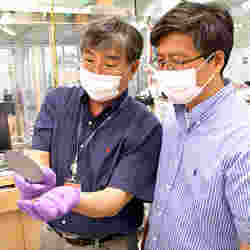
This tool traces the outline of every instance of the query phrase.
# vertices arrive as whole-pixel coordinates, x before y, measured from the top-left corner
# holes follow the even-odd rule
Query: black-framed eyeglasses
[[[157,63],[159,67],[164,68],[162,67],[169,66],[172,68],[175,68],[177,66],[183,65],[182,66],[188,63],[190,63],[201,58],[207,59],[211,54],[209,55],[202,55],[204,54],[197,56],[196,57],[184,60],[178,60],[173,58],[170,60],[158,60],[157,56],[153,61],[153,64]]]

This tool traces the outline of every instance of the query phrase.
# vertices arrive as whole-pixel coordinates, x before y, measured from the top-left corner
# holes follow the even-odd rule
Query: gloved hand
[[[75,188],[71,186],[59,186],[61,187],[56,187],[44,194],[34,201],[30,200],[20,200],[17,202],[18,206],[21,210],[29,215],[34,218],[47,222],[57,219],[63,216],[71,211],[75,207],[80,203],[80,194],[81,192],[79,188]]]
[[[35,198],[50,190],[56,186],[56,177],[55,173],[51,169],[47,167],[43,167],[42,170],[44,175],[43,182],[38,184],[27,182],[22,176],[17,174],[14,176],[14,180],[17,187],[21,194],[21,198],[25,200],[27,200]]]

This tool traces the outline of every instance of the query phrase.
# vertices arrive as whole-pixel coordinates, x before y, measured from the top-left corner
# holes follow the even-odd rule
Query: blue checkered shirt
[[[144,250],[239,250],[239,242],[250,243],[250,227],[248,221],[248,191],[250,167],[250,142],[249,113],[250,107],[236,96],[232,84],[225,80],[225,87],[214,96],[194,107],[191,112],[187,113],[183,105],[169,105],[163,127],[163,140],[154,199],[149,219],[149,231]]]

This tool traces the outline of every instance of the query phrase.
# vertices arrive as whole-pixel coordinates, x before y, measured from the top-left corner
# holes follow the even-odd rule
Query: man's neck
[[[94,100],[89,99],[88,106],[89,104],[89,110],[94,117],[98,116],[100,114],[104,111],[105,107],[106,109],[107,107],[112,105],[112,100],[107,102],[102,103],[94,101]]]
[[[220,76],[219,78],[210,83],[207,87],[205,87],[202,93],[190,103],[185,105],[188,112],[191,112],[192,109],[199,104],[211,97],[215,95],[223,88],[224,88],[224,82],[222,78]]]

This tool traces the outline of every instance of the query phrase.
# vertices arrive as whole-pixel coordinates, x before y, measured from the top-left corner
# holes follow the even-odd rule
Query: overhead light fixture
[[[6,25],[12,23],[13,23],[13,18],[11,13],[9,12],[5,12],[7,13],[3,13],[0,19],[0,24],[2,25]]]
[[[241,7],[244,9],[248,11],[249,9],[250,11],[250,0],[247,1],[241,4]]]
[[[11,29],[6,26],[0,25],[0,29],[8,34],[12,36],[16,36],[17,34]]]
[[[198,3],[205,4],[210,2],[214,0],[192,0],[192,2],[197,2]]]
[[[21,11],[22,12],[28,13],[32,12],[37,13],[41,12],[42,13],[47,13],[51,12],[51,7],[49,6],[31,6],[26,6],[24,5],[23,7],[18,5],[17,6],[13,6],[8,8],[7,7],[3,10]],[[54,11],[54,13],[69,13],[84,14],[88,14],[89,10],[89,8],[88,7],[80,8],[69,8],[61,6],[55,6]],[[1,11],[1,7],[0,5],[0,9]]]
[[[1,16],[0,20],[0,24],[5,25],[8,23],[8,20],[10,16],[10,13],[5,13]]]

